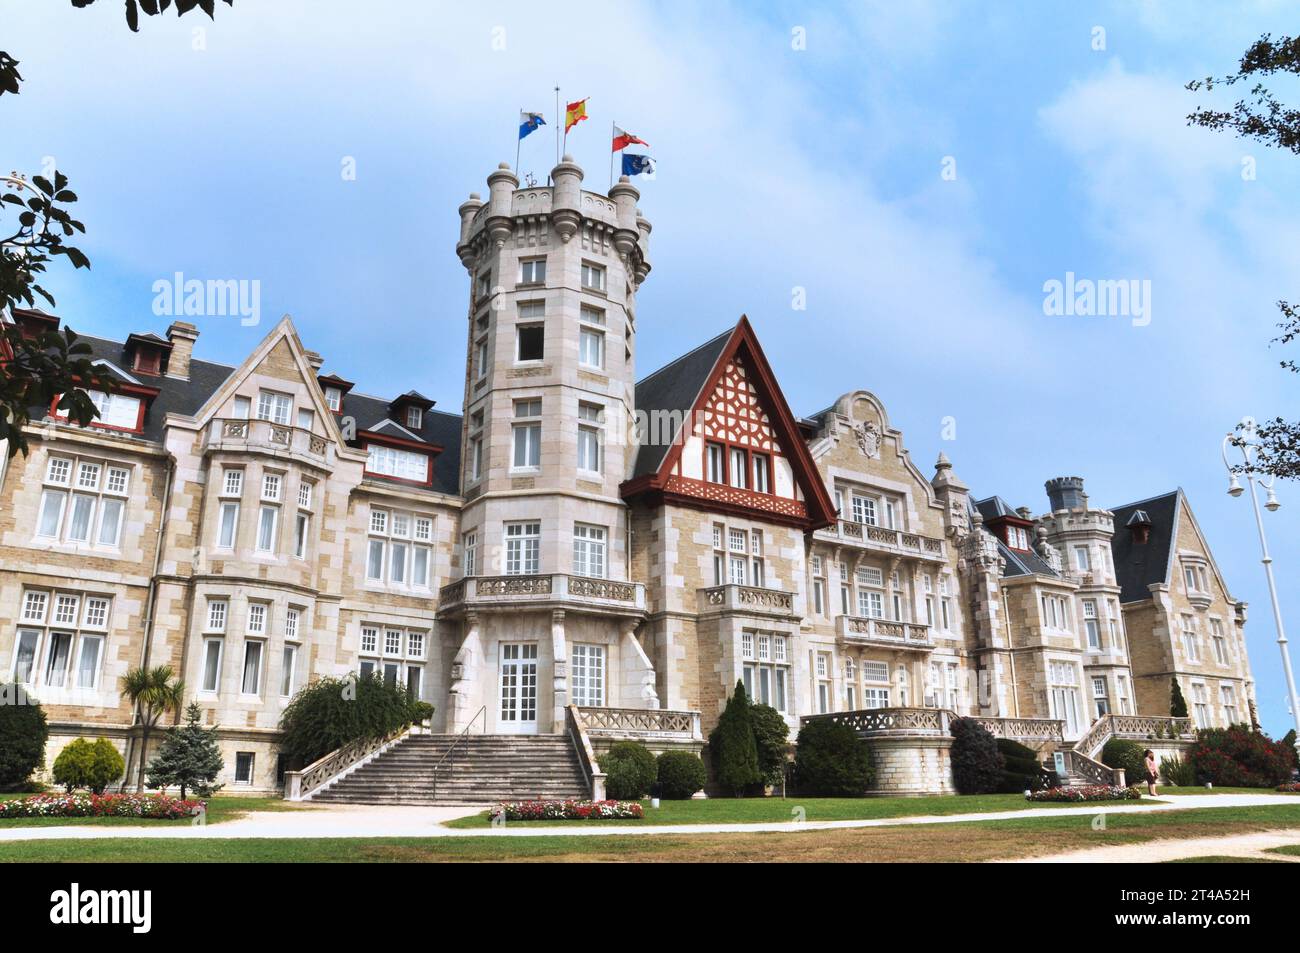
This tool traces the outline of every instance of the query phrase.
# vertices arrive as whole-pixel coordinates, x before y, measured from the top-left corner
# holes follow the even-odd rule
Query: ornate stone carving
[[[857,442],[862,453],[869,458],[875,458],[879,455],[880,436],[873,423],[868,420],[854,426],[854,431]]]

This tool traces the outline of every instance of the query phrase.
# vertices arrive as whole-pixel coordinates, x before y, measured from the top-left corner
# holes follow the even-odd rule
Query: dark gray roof
[[[1148,587],[1155,583],[1168,583],[1170,556],[1182,491],[1176,490],[1161,496],[1111,508],[1116,526],[1128,527],[1137,511],[1144,511],[1150,522],[1148,541],[1144,544],[1134,544],[1132,530],[1125,528],[1116,530],[1112,538],[1112,554],[1122,601],[1128,602],[1148,599],[1152,596]]]
[[[1018,519],[1023,519],[1016,511],[1000,497],[995,495],[975,502],[975,506],[986,522],[1001,517],[1010,517]]]
[[[703,344],[639,381],[635,389],[635,406],[642,420],[646,421],[648,437],[640,446],[632,474],[633,478],[657,472],[670,448],[678,437],[678,426],[686,417],[735,330],[731,329]],[[672,433],[656,433],[660,419],[673,421]],[[671,410],[674,414],[663,414]]]
[[[998,543],[998,552],[1004,559],[1005,563],[1002,576],[1009,577],[1036,574],[1057,577],[1058,573],[1036,553],[1011,549],[999,538]]]

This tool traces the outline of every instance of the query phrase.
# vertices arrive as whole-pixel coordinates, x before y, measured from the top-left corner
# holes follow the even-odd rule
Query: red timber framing
[[[681,430],[656,472],[624,482],[620,488],[624,500],[645,497],[652,503],[670,503],[714,513],[721,513],[797,526],[807,531],[835,524],[836,507],[818,472],[796,421],[788,406],[747,317],[743,315],[690,407]],[[684,446],[692,435],[703,441],[703,480],[682,476],[679,471]],[[775,495],[775,460],[780,456],[789,461],[795,483],[803,492],[804,500]],[[710,444],[722,448],[721,481],[710,480]],[[755,490],[757,457],[766,465],[766,493]],[[734,465],[744,465],[744,479],[735,479]]]

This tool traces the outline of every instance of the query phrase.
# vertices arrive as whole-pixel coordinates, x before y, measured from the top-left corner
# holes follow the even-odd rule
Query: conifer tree
[[[212,783],[221,771],[223,763],[217,741],[217,728],[204,728],[201,723],[202,711],[196,702],[191,702],[186,711],[186,724],[169,730],[158,752],[147,768],[150,787],[160,788],[179,786],[180,796],[183,800],[191,787],[197,795],[207,797],[223,786]]]
[[[1170,712],[1171,716],[1179,718],[1184,718],[1188,716],[1188,707],[1179,683],[1176,677],[1172,678]]]
[[[751,717],[750,703],[742,681],[738,681],[734,694],[729,700],[710,739],[717,783],[736,796],[742,796],[747,788],[758,783],[762,779]]]

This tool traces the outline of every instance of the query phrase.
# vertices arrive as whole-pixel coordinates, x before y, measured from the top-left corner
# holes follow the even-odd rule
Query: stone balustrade
[[[1080,740],[1073,746],[1076,751],[1090,758],[1097,757],[1107,741],[1113,738],[1141,741],[1167,740],[1174,741],[1193,741],[1196,735],[1194,726],[1190,718],[1178,718],[1163,716],[1109,714],[1098,718]]]
[[[930,626],[922,623],[903,622],[874,618],[840,615],[838,619],[839,637],[846,644],[872,646],[884,648],[928,652],[935,647]]]
[[[643,612],[645,608],[645,586],[639,583],[563,574],[534,574],[530,575],[485,576],[468,577],[441,588],[439,594],[439,612],[446,613],[481,606],[506,606],[517,603],[580,607],[591,609],[607,609],[625,612]]]
[[[946,562],[946,544],[944,539],[840,519],[835,525],[817,531],[816,537],[825,541],[838,542],[873,550],[884,554],[908,556],[935,562]]]
[[[1064,722],[1056,719],[1022,718],[997,718],[977,716],[970,716],[995,737],[1024,742],[1064,742]]]
[[[214,419],[208,427],[203,448],[204,452],[226,450],[261,452],[279,456],[291,456],[318,463],[325,461],[329,444],[328,439],[303,428],[256,419],[227,419]]]
[[[358,740],[347,744],[327,754],[299,771],[290,771],[285,774],[284,796],[286,800],[295,801],[309,800],[313,795],[331,783],[345,776],[403,739],[409,734],[421,730],[420,726],[408,725],[383,737]]]
[[[820,719],[848,725],[864,737],[876,735],[922,735],[949,736],[949,724],[955,716],[947,710],[934,708],[910,708],[896,707],[860,710],[803,716],[800,722],[805,723]]]
[[[671,710],[600,707],[582,707],[577,709],[581,723],[587,734],[594,738],[612,738],[617,739],[703,741],[700,712]]]
[[[698,590],[697,606],[700,612],[716,611],[778,616],[795,618],[794,598],[792,593],[780,590],[728,584]]]

